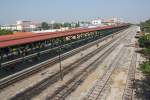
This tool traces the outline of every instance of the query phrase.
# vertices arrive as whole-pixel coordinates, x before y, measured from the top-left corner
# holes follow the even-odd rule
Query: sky
[[[0,25],[5,24],[9,24],[16,23],[17,20],[31,20],[37,22],[48,21],[46,22],[54,21],[61,22],[65,22],[70,21],[68,22],[75,21],[90,20],[98,17],[101,18],[105,18],[118,17],[123,19],[128,22],[134,23],[138,23],[147,19],[150,18],[150,0],[0,0]]]

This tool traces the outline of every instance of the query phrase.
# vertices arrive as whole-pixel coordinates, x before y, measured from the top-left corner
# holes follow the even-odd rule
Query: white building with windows
[[[103,20],[102,24],[109,25],[116,25],[124,22],[122,21],[124,20],[122,20],[118,18],[113,17],[115,18],[111,18],[109,19]]]
[[[97,25],[95,26],[99,25],[102,25],[102,19],[98,18],[96,19],[91,21],[92,26],[93,25]]]
[[[38,26],[39,25],[31,21],[17,21],[16,24],[10,25],[4,25],[0,26],[1,29],[12,30],[25,31],[33,31],[37,29]]]
[[[1,27],[0,25],[0,29],[13,30],[17,30],[17,25],[2,25]]]
[[[29,21],[17,21],[17,22],[16,26],[17,24],[17,29],[21,31],[33,31],[37,28],[37,24],[33,23],[35,22]]]

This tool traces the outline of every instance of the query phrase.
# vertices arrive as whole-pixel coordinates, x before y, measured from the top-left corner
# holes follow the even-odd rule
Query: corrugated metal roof
[[[31,32],[19,32],[12,34],[8,35],[4,35],[0,36],[0,42],[3,41],[5,41],[13,39],[17,39],[22,38],[29,37],[33,35],[35,35]]]
[[[73,29],[61,32],[49,32],[42,34],[37,34],[29,33],[25,35],[24,35],[22,32],[20,36],[19,33],[17,37],[17,35],[10,35],[4,36],[0,36],[0,48],[8,47],[9,46],[20,45],[34,42],[44,40],[50,39],[58,37],[67,36],[81,33],[85,32],[89,32],[97,30],[99,30],[111,28],[116,26],[106,26],[104,27],[90,28],[91,29],[87,28],[81,28]]]

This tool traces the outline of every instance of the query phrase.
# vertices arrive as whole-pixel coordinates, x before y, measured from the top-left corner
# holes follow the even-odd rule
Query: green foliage
[[[150,48],[145,48],[141,51],[144,51],[142,53],[149,62],[150,60]]]
[[[53,25],[53,29],[60,29],[62,26],[62,24],[60,23],[54,23]]]
[[[41,28],[44,30],[46,30],[50,28],[48,24],[49,23],[43,22],[42,21]]]
[[[78,23],[76,23],[75,27],[80,27],[79,21]]]
[[[140,68],[144,74],[150,75],[150,62],[148,61],[144,62],[140,65]]]
[[[71,23],[65,23],[64,22],[63,27],[71,27]]]
[[[146,54],[150,55],[150,48],[145,48],[144,50],[143,48],[143,53]]]
[[[146,32],[150,32],[150,19],[144,22],[142,22],[141,21],[140,26],[142,30],[142,31]]]
[[[13,31],[10,30],[0,29],[0,35],[4,35],[13,34]]]
[[[138,41],[140,46],[143,47],[145,47],[150,48],[150,34],[146,34],[148,35],[145,35],[141,37],[140,37]]]
[[[80,26],[79,22],[77,23],[72,23],[66,22],[62,24],[63,23],[57,23],[49,24],[45,22],[42,22],[41,25],[42,26],[38,28],[41,29],[45,30],[50,29],[60,29],[61,27],[65,27],[72,28],[79,27]]]
[[[142,54],[144,55],[147,60],[147,61],[142,63],[140,66],[141,69],[144,74],[150,75],[150,34],[146,34],[148,35],[145,35],[139,38],[138,42],[139,42],[140,47],[141,47],[145,48],[142,50]],[[140,23],[140,26],[143,32],[145,33],[149,32],[147,33],[150,33],[150,19],[144,22]]]

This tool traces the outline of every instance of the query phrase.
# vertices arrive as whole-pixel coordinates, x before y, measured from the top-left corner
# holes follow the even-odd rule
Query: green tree
[[[62,24],[60,23],[54,23],[53,26],[54,29],[60,29],[62,26]]]
[[[0,35],[4,35],[13,34],[13,31],[10,30],[0,29]]]
[[[71,27],[71,23],[65,23],[64,22],[63,27]]]
[[[43,22],[41,24],[41,28],[44,30],[46,30],[50,28],[48,24],[49,23]]]
[[[144,21],[146,22],[141,22],[140,24],[140,28],[141,26],[142,31],[146,32],[150,32],[150,19],[148,20]]]
[[[75,27],[80,27],[79,21],[78,23],[76,23]]]
[[[148,35],[145,35],[141,37],[140,37],[138,41],[139,41],[139,45],[142,47],[150,48],[150,34],[146,34]]]
[[[147,58],[149,62],[150,60],[150,48],[146,48],[144,49],[143,50],[143,55],[144,53],[146,60]]]
[[[143,47],[142,54],[144,55],[147,60],[148,61],[143,62],[140,66],[141,69],[144,74],[150,75],[150,34],[146,34],[148,35],[145,35],[139,38],[138,42],[139,42],[140,47]],[[150,19],[144,22],[140,23],[140,26],[143,32],[146,33],[146,32],[150,33]]]

